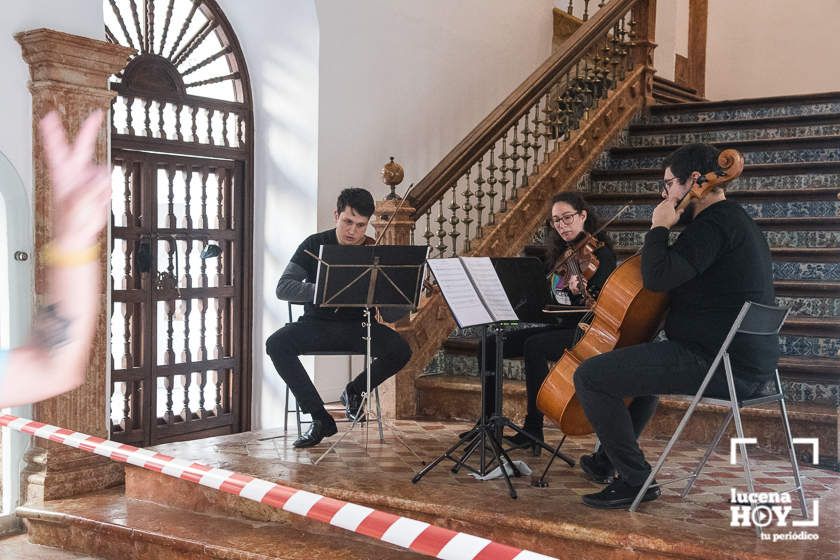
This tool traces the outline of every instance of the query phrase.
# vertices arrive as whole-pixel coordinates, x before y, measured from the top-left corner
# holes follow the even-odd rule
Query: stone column
[[[412,230],[415,223],[412,217],[415,210],[408,201],[403,202],[402,199],[392,198],[377,202],[372,223],[378,239],[393,215],[393,219],[379,242],[384,245],[413,245]],[[384,414],[392,418],[402,418],[416,415],[416,399],[415,376],[410,370],[403,370],[380,386],[380,399]],[[392,325],[399,333],[409,328],[409,321],[407,317]],[[405,337],[411,342],[411,337]]]
[[[105,42],[46,29],[37,29],[16,34],[15,38],[21,46],[23,58],[30,66],[29,89],[32,95],[33,180],[35,223],[35,297],[38,304],[45,298],[46,270],[39,256],[43,247],[51,239],[51,188],[37,123],[48,111],[57,110],[69,135],[75,135],[86,116],[96,108],[108,112],[115,94],[108,87],[108,78],[123,68],[134,50]],[[101,457],[35,438],[27,455],[21,483],[22,502],[33,502],[70,496],[117,484],[122,480],[122,466]],[[102,235],[100,256],[103,278],[102,306],[84,384],[76,390],[34,405],[33,416],[35,420],[102,437],[108,437],[107,399],[109,395],[107,329],[108,313],[107,236]],[[109,126],[106,121],[97,140],[95,159],[107,165],[110,161],[108,138]]]

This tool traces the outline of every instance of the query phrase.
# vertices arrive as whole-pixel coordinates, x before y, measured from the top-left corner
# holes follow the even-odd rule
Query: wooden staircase
[[[708,142],[721,147],[736,147],[744,153],[747,165],[741,177],[728,188],[728,197],[742,205],[754,218],[771,245],[777,302],[793,310],[781,332],[782,356],[779,366],[796,436],[820,437],[822,461],[826,467],[837,469],[838,415],[840,404],[840,242],[840,92],[761,99],[652,106],[622,133],[623,142],[605,151],[579,187],[603,217],[611,215],[628,202],[631,209],[609,228],[620,259],[637,251],[649,226],[650,213],[658,200],[663,158],[678,146],[690,142]],[[421,412],[444,415],[469,416],[467,409],[450,410],[431,403],[450,403],[455,381],[462,397],[476,381],[459,374],[476,370],[475,343],[461,337],[450,341],[429,369],[430,373],[457,373],[446,380],[432,376],[421,380]],[[768,447],[782,449],[783,438],[773,411],[754,411],[746,423],[766,436]],[[669,435],[686,405],[682,400],[665,398],[651,427],[653,434]],[[508,364],[510,412],[515,415],[523,408],[516,378],[521,378],[521,363]],[[718,411],[713,407],[706,407],[687,435],[702,440],[707,437]],[[540,247],[531,246],[528,254],[540,254]]]

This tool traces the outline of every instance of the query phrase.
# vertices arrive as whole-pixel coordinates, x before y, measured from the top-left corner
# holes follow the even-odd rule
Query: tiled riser
[[[833,383],[808,382],[783,380],[783,389],[787,397],[793,402],[819,402],[836,406],[840,406],[840,386]],[[450,354],[443,350],[441,350],[425,372],[433,374],[438,374],[475,377],[479,375],[478,364],[476,358],[459,354]],[[524,381],[523,361],[518,358],[504,361],[503,375],[504,379]]]
[[[715,110],[688,111],[670,112],[666,113],[656,112],[644,119],[644,122],[651,123],[703,122],[731,120],[744,120],[777,117],[840,113],[840,101],[815,103],[782,105],[773,107],[759,108],[735,108]]]
[[[778,280],[818,280],[835,282],[840,280],[840,264],[836,263],[812,263],[790,262],[773,262],[773,269],[774,278]]]
[[[831,248],[840,247],[840,231],[763,231],[764,235],[771,247]],[[619,231],[613,230],[608,233],[616,246],[628,247],[627,246],[637,247],[642,245],[646,231]],[[677,232],[673,232],[672,240],[677,237]]]
[[[726,186],[727,191],[800,189],[809,188],[830,188],[840,186],[840,173],[821,173],[792,175],[762,176],[752,176],[746,173]],[[661,184],[661,172],[657,169],[655,179],[625,180],[597,180],[586,186],[585,191],[595,193],[626,193],[657,192]]]
[[[836,338],[816,337],[790,336],[780,336],[780,343],[781,350],[784,355],[795,356],[836,357],[840,357],[840,339]]]
[[[718,130],[663,134],[635,134],[630,137],[630,146],[646,146],[679,145],[689,143],[704,143],[733,142],[749,140],[791,138],[840,135],[840,124],[825,125],[782,127],[747,129],[725,130]]]
[[[742,151],[746,165],[770,164],[804,162],[821,162],[840,161],[840,148],[805,149],[755,151]],[[605,161],[600,162],[598,168],[603,169],[637,169],[662,168],[665,155],[653,157],[638,157],[634,156],[624,157],[617,157],[612,155]]]
[[[840,298],[820,297],[784,297],[776,296],[777,305],[789,307],[792,315],[801,315],[817,317],[836,317],[840,316]]]
[[[840,200],[817,201],[773,202],[740,203],[745,211],[753,218],[817,217],[835,217],[840,216]],[[621,220],[650,220],[655,204],[633,204],[621,215]],[[605,219],[616,214],[624,206],[616,205],[599,205],[594,207],[598,215]]]

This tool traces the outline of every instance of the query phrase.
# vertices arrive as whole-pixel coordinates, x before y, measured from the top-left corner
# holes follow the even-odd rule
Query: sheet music
[[[518,317],[509,300],[502,284],[489,257],[460,257],[461,262],[472,280],[479,294],[491,315],[494,321],[518,321]]]
[[[492,323],[493,319],[487,311],[484,304],[472,284],[468,275],[459,259],[455,258],[447,258],[443,259],[429,259],[427,263],[432,272],[459,327],[464,327]]]

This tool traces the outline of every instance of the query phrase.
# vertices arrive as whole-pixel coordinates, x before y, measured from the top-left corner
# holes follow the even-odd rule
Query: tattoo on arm
[[[70,340],[68,332],[72,321],[58,314],[57,304],[50,304],[45,306],[39,306],[33,325],[33,329],[32,336],[35,344],[39,347],[46,350],[51,351],[67,344]]]

